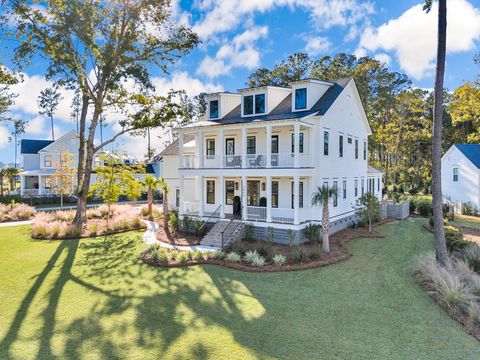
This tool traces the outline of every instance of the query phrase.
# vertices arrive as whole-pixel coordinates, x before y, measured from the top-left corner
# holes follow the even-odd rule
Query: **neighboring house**
[[[231,218],[238,217],[255,225],[257,232],[271,226],[277,230],[276,240],[286,241],[288,229],[294,230],[298,241],[302,241],[301,230],[309,223],[321,223],[321,207],[311,206],[312,194],[324,184],[338,189],[338,194],[330,203],[330,214],[333,232],[346,227],[357,221],[354,207],[361,194],[370,191],[382,199],[382,172],[368,166],[368,137],[371,132],[354,80],[350,78],[331,82],[308,79],[291,83],[289,87],[278,87],[270,86],[242,89],[237,93],[216,93],[207,95],[207,114],[204,118],[178,130],[178,140],[163,151],[163,175],[169,182],[171,189],[175,188],[175,202],[181,215],[192,215],[206,218],[210,215]]]
[[[59,162],[61,154],[65,152],[72,154],[72,161],[71,166],[76,168],[78,164],[79,137],[77,132],[76,133],[73,129],[55,141],[47,140],[43,140],[21,139],[21,154],[23,157],[23,171],[19,174],[21,179],[21,196],[51,196],[56,195],[52,187],[52,176],[57,170],[56,166]],[[127,155],[114,153],[107,150],[103,150],[96,153],[94,157],[94,167],[99,166],[104,164],[103,156],[113,156],[119,159],[125,164],[130,165],[137,164],[136,160],[132,157]],[[135,177],[141,180],[149,173],[155,173],[151,164],[147,164],[145,174],[136,174]],[[91,184],[95,183],[95,172],[91,176]]]
[[[464,203],[469,202],[480,209],[480,144],[453,144],[442,158],[442,178],[441,176],[443,197],[447,200]]]

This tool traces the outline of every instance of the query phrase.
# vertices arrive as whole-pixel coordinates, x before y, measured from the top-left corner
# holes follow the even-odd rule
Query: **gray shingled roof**
[[[156,156],[173,155],[178,155],[179,151],[178,142],[178,140],[175,140],[174,142],[169,145],[158,155]],[[184,143],[186,143],[193,140],[195,136],[186,134],[184,136]]]

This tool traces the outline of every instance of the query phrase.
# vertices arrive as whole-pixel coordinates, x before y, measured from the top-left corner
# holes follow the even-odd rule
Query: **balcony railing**
[[[244,162],[242,155],[226,155],[222,156],[218,155],[208,155],[203,157],[203,168],[228,168],[232,169],[237,168],[268,168],[267,164],[268,154],[247,154]],[[270,168],[295,168],[295,157],[293,153],[275,153],[270,155]],[[201,168],[199,158],[194,155],[184,155],[184,169],[196,169]],[[311,154],[304,154],[300,153],[298,156],[298,167],[312,167],[312,158]]]
[[[256,221],[266,221],[266,211],[267,211],[266,207],[252,206],[247,206],[247,212],[246,214],[247,220]]]

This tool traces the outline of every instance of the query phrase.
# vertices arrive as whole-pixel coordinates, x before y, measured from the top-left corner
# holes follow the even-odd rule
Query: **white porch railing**
[[[273,168],[280,167],[278,168],[283,168],[294,167],[294,154],[292,153],[277,153],[275,154],[271,154],[271,167]]]
[[[251,206],[247,206],[247,212],[246,217],[247,215],[247,220],[256,221],[266,221],[266,207]]]
[[[250,154],[246,155],[246,167],[249,168],[265,168],[266,166],[266,155],[264,154]]]
[[[207,168],[222,168],[222,158],[224,158],[220,155],[208,155],[204,157],[204,167]]]
[[[267,154],[247,154],[244,163],[242,155],[209,155],[203,157],[203,168],[267,168]],[[271,154],[271,168],[295,168],[295,158],[293,153],[277,153],[275,154]],[[200,167],[199,158],[194,155],[184,155],[183,167],[186,169],[196,169]],[[308,167],[312,166],[312,158],[311,154],[299,154],[298,167]]]
[[[198,160],[197,156],[193,155],[185,155],[184,158],[184,168],[187,169],[193,169],[198,168]]]
[[[183,204],[183,210],[184,214],[198,214],[200,210],[200,203],[197,201],[184,201]]]
[[[242,168],[242,156],[240,155],[225,155],[224,158],[224,167],[227,168]]]
[[[293,224],[294,220],[294,209],[286,208],[272,208],[271,211],[272,222],[282,223]]]

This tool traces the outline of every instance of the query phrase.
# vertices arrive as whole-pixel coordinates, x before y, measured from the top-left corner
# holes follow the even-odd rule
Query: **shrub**
[[[446,227],[445,225],[445,236],[447,248],[450,251],[456,251],[461,249],[471,244],[471,242],[464,240],[463,234],[456,228],[452,226],[447,225]]]
[[[308,254],[309,259],[312,260],[318,260],[321,256],[321,251],[318,249],[312,249]]]
[[[252,259],[251,264],[257,267],[260,267],[265,265],[265,258],[259,255]]]
[[[149,251],[149,257],[151,260],[156,261],[160,259],[160,251],[157,249],[153,249]]]
[[[256,245],[256,251],[260,256],[267,257],[269,255],[268,248],[264,245],[260,243]]]
[[[232,244],[228,247],[228,252],[235,252],[241,255],[242,256],[244,256],[248,249],[247,249],[246,245],[241,242],[237,242]]]
[[[196,219],[194,223],[194,228],[196,236],[201,236],[201,229],[203,225],[203,222],[201,220],[197,219]]]
[[[254,229],[254,225],[251,223],[245,223],[244,226],[244,239],[248,240],[252,240],[253,238]]]
[[[185,232],[189,232],[191,227],[192,219],[188,216],[185,215],[182,220],[183,231]]]
[[[250,251],[252,250],[248,251],[247,251],[244,256],[244,260],[249,263],[251,263],[254,258],[259,256],[259,254],[255,251]]]
[[[197,250],[195,250],[193,254],[193,259],[197,260],[198,261],[203,260],[203,253],[201,251]]]
[[[476,244],[469,244],[456,252],[455,255],[458,258],[466,262],[475,272],[480,273],[480,247]]]
[[[216,250],[216,251],[209,253],[208,256],[214,259],[218,259],[220,260],[226,257],[224,252],[220,250]]]
[[[299,248],[294,251],[292,255],[292,262],[295,263],[302,263],[308,261],[308,257],[309,258],[308,254],[303,248]]]
[[[290,228],[287,232],[287,236],[288,244],[291,248],[294,244],[295,236],[295,231],[291,229]]]
[[[67,226],[65,230],[65,235],[63,236],[70,238],[79,238],[81,235],[81,228],[74,225],[69,225],[71,226]]]
[[[180,251],[179,255],[176,257],[179,262],[182,263],[187,262],[189,260],[189,256],[188,252],[182,251]]]
[[[268,228],[267,226],[266,233],[266,240],[270,242],[273,242],[274,240],[274,228],[269,226]]]
[[[281,266],[285,264],[286,260],[285,256],[284,256],[280,254],[275,254],[272,259],[273,263],[277,266]]]
[[[241,260],[241,255],[235,252],[229,252],[226,256],[226,261],[231,262],[240,262]]]
[[[470,202],[467,202],[463,204],[462,212],[464,215],[477,216],[478,216],[478,209],[474,204]]]
[[[89,236],[95,236],[99,233],[100,229],[100,224],[96,221],[94,220],[90,220],[90,223],[87,224],[87,229]]]
[[[168,263],[169,257],[168,253],[164,250],[160,250],[162,251],[159,251],[159,258],[158,260],[163,263]]]
[[[433,208],[432,207],[432,203],[427,201],[421,201],[423,202],[419,202],[416,206],[417,211],[421,216],[428,217],[432,215]]]
[[[154,244],[150,244],[148,248],[148,251],[157,250],[159,250],[161,247],[159,243],[152,243]]]
[[[467,313],[470,321],[473,325],[477,327],[480,326],[480,306],[479,302],[471,301],[468,307]]]
[[[320,230],[321,226],[317,224],[309,224],[303,229],[303,233],[310,243],[318,245],[319,241],[320,234]]]
[[[4,204],[0,204],[0,222],[9,221],[14,221],[27,220],[31,218],[32,216],[36,214],[36,210],[32,207],[26,204],[21,203],[17,203],[13,201],[9,205]]]
[[[178,229],[178,215],[177,211],[173,210],[172,210],[169,215],[169,219],[168,224],[171,231],[176,232]]]

